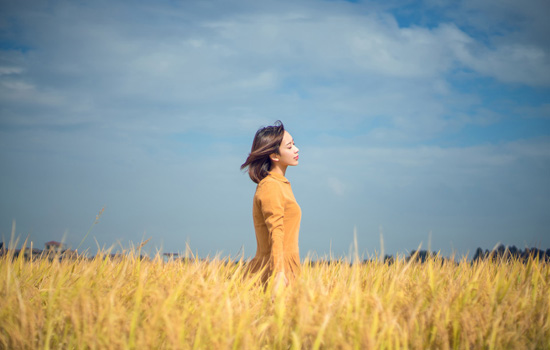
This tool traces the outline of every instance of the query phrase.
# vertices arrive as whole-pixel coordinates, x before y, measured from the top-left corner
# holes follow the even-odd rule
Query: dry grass
[[[548,349],[550,345],[550,269],[548,264],[533,259],[525,264],[518,261],[480,262],[472,264],[464,260],[457,264],[434,258],[423,264],[398,260],[391,265],[375,261],[363,264],[353,264],[343,261],[331,264],[312,264],[306,260],[301,278],[272,303],[271,294],[254,285],[255,279],[243,278],[243,262],[214,259],[210,261],[164,261],[160,256],[147,262],[130,253],[119,259],[109,259],[99,254],[96,258],[59,261],[13,259],[9,256],[0,257],[0,348],[7,349],[240,349],[427,349]]]

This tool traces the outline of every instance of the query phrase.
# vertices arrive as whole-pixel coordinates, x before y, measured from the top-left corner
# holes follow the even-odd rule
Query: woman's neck
[[[271,170],[269,171],[285,176],[286,171],[287,167],[288,166],[278,166],[278,164],[272,164]]]

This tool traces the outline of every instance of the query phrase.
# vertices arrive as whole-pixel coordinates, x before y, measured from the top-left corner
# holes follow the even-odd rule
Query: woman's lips
[[[294,157],[295,160],[298,160],[299,158],[299,156]]]

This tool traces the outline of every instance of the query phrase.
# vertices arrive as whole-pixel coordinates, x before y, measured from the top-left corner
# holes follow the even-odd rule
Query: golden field
[[[94,258],[27,260],[9,255],[0,258],[0,349],[548,349],[550,345],[550,265],[533,258],[526,263],[514,260],[468,262],[464,259],[457,263],[435,257],[423,263],[398,258],[391,264],[377,261],[350,263],[346,260],[316,264],[305,258],[301,276],[294,285],[274,297],[269,286],[266,290],[257,286],[255,278],[245,277],[243,261],[214,258],[208,261],[194,260],[165,260],[159,255],[151,260],[138,258],[138,250],[117,258],[110,258],[100,253]]]

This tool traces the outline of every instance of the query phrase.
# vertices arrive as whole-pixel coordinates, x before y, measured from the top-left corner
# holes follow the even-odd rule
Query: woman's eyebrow
[[[292,140],[290,141],[285,145],[288,145],[294,142],[294,140]]]

